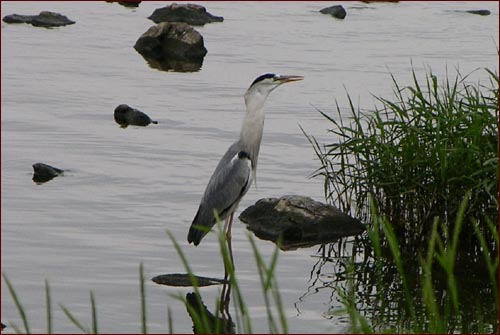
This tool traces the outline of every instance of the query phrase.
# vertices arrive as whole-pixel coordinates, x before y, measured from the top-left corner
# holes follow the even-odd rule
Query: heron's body
[[[240,133],[240,138],[232,144],[221,159],[210,179],[201,200],[199,208],[188,233],[188,242],[197,245],[216,222],[215,211],[221,220],[229,220],[229,229],[232,220],[232,216],[242,198],[247,192],[255,178],[258,158],[263,131],[265,117],[263,107],[270,92],[283,83],[303,79],[298,76],[282,76],[271,74],[263,74],[254,81],[245,94],[245,102],[247,110]]]
[[[237,149],[239,146],[237,141],[228,150],[219,163],[207,186],[203,196],[197,213],[194,219],[188,235],[188,242],[194,242],[197,246],[207,231],[198,229],[193,226],[202,226],[210,229],[215,223],[214,209],[216,211],[221,221],[225,220],[234,212],[243,196],[248,190],[252,182],[253,173],[250,158],[238,158],[239,152],[245,152]],[[226,186],[231,185],[231,187]]]

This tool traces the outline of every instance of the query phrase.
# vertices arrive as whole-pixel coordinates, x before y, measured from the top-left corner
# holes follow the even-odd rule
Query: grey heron
[[[259,151],[262,138],[265,114],[263,108],[269,94],[281,84],[301,80],[303,76],[287,75],[282,75],[266,73],[255,79],[245,93],[246,114],[242,125],[239,139],[231,145],[219,162],[209,181],[201,200],[198,210],[190,227],[187,240],[197,246],[203,238],[216,223],[215,211],[221,221],[225,220],[225,227],[226,235],[230,244],[230,231],[234,213],[239,203],[250,187],[255,178]]]

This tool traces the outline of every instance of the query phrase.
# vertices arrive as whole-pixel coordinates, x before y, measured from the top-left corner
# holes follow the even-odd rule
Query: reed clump
[[[338,118],[320,112],[331,124],[330,134],[334,135],[333,143],[321,145],[312,137],[308,135],[321,164],[315,176],[324,176],[325,197],[340,207],[349,210],[353,207],[358,217],[369,217],[368,194],[372,195],[376,207],[391,223],[397,237],[407,245],[419,249],[429,239],[433,223],[436,217],[452,230],[456,220],[457,211],[464,196],[470,190],[469,206],[464,216],[477,218],[474,225],[468,221],[463,228],[461,253],[457,257],[468,257],[479,254],[481,244],[475,235],[475,225],[482,232],[490,251],[494,252],[495,241],[488,233],[486,218],[498,221],[498,123],[498,75],[490,70],[486,70],[489,76],[488,85],[467,83],[468,76],[457,75],[454,80],[445,79],[441,84],[434,74],[428,72],[422,84],[414,73],[412,86],[400,87],[393,75],[394,91],[394,100],[376,97],[377,105],[374,110],[365,111],[355,108],[349,95],[348,122],[343,110],[337,105]]]
[[[488,83],[470,83],[467,76],[456,75],[455,79],[441,81],[430,71],[421,82],[414,72],[411,86],[401,87],[393,76],[394,99],[376,97],[376,107],[366,112],[356,108],[348,94],[349,107],[345,110],[337,106],[337,117],[319,111],[331,124],[332,143],[322,145],[313,137],[306,134],[321,163],[314,176],[324,177],[325,197],[335,205],[368,223],[368,234],[355,242],[362,246],[356,259],[364,259],[361,263],[351,262],[352,277],[362,276],[362,283],[353,280],[340,295],[350,317],[353,332],[412,332],[416,333],[493,332],[498,331],[498,230],[495,224],[498,220],[498,74],[486,69]]]

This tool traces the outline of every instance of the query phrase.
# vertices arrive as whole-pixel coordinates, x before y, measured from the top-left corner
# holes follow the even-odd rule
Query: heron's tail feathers
[[[200,240],[204,237],[205,233],[204,231],[200,230],[193,226],[191,226],[189,230],[188,236],[187,241],[188,239],[188,243],[194,243],[195,246],[199,246],[197,245],[202,241]]]
[[[200,222],[200,211],[198,211],[192,223],[188,233],[188,238],[187,236],[188,243],[192,243],[196,246],[200,243],[202,239],[210,230],[212,226],[213,225],[207,226],[207,225]]]

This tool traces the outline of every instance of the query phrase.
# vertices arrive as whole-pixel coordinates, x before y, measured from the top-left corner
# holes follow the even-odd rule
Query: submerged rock
[[[73,24],[76,22],[69,19],[65,16],[61,14],[53,12],[47,11],[43,11],[36,15],[24,15],[14,14],[8,15],[3,18],[3,21],[7,23],[28,23],[34,26],[47,27],[58,27]]]
[[[32,180],[37,184],[41,184],[51,180],[56,177],[60,175],[63,175],[64,171],[60,169],[51,166],[43,163],[36,163],[32,165],[34,172]]]
[[[186,23],[178,22],[171,23],[167,22],[162,22],[148,29],[136,42],[134,47],[146,60],[152,67],[167,71],[171,70],[184,72],[193,71],[198,71],[201,67],[203,59],[207,52],[204,43],[203,38],[200,33]]]
[[[488,10],[466,10],[467,14],[468,13],[484,16],[490,15],[492,13]]]
[[[125,104],[121,104],[115,108],[114,114],[114,118],[117,123],[123,128],[125,128],[129,125],[142,126],[147,126],[152,123],[157,124],[159,122],[151,120],[149,116],[142,112]]]
[[[156,276],[151,280],[158,284],[163,285],[179,287],[192,287],[193,285],[190,278],[188,274],[172,273],[174,274],[165,274]],[[222,279],[212,278],[206,277],[202,277],[194,275],[198,282],[198,287],[217,285],[228,283],[228,282]]]
[[[7,23],[29,23],[29,25],[35,16],[33,15],[23,15],[15,14],[12,14],[4,16],[2,20]]]
[[[195,4],[181,4],[173,3],[168,6],[161,8],[155,10],[148,18],[156,23],[165,22],[183,22],[188,24],[201,26],[207,23],[218,22],[223,22],[223,17],[215,16],[207,12],[205,7]]]
[[[333,6],[321,9],[320,12],[320,13],[325,14],[329,14],[334,17],[336,18],[343,19],[346,17],[346,10],[340,5],[335,5]]]
[[[106,2],[110,2],[111,3],[116,2],[121,5],[125,7],[137,8],[142,1],[134,0],[126,0],[122,1],[110,0],[106,0]]]
[[[333,242],[342,237],[352,236],[362,233],[365,229],[364,225],[358,220],[345,214],[333,206],[318,202],[308,197],[296,195],[287,195],[280,198],[266,198],[258,200],[255,204],[247,208],[240,214],[239,219],[247,225],[247,229],[253,232],[259,238],[276,242],[281,235],[282,239],[280,247],[283,250],[290,250],[298,248]]]

